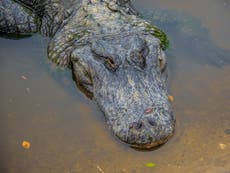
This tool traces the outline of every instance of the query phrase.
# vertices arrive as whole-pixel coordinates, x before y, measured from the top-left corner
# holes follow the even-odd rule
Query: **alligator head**
[[[166,68],[165,55],[159,44],[159,40],[151,35],[137,34],[125,36],[94,39],[91,43],[78,48],[72,54],[73,75],[78,85],[87,95],[95,100],[105,115],[107,122],[115,135],[123,141],[135,147],[142,148],[150,148],[165,143],[168,139],[173,134],[175,121],[172,112],[172,107],[168,98],[166,75],[167,71]]]
[[[120,2],[118,1],[104,1],[90,0],[85,2],[79,10],[64,27],[64,29],[58,33],[49,46],[49,56],[52,61],[56,60],[55,55],[61,56],[54,50],[64,53],[62,61],[56,61],[59,64],[65,64],[70,61],[74,79],[81,90],[89,97],[95,100],[105,115],[107,123],[115,135],[123,141],[135,147],[142,148],[150,148],[165,143],[174,132],[175,122],[172,111],[172,107],[168,98],[167,84],[166,79],[167,75],[166,64],[166,58],[163,50],[167,45],[166,36],[159,30],[134,14],[130,8],[111,2]],[[66,59],[65,53],[70,51],[70,60]],[[52,48],[59,43],[62,43],[56,48]],[[66,49],[65,52],[62,49]]]

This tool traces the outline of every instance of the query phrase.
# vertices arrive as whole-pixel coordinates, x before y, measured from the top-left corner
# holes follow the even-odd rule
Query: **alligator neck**
[[[98,3],[103,4],[109,8],[110,10],[115,12],[119,11],[123,11],[124,13],[131,14],[137,14],[137,13],[131,5],[129,0],[48,0],[44,3],[44,9],[41,22],[40,29],[41,34],[49,37],[53,37],[58,30],[62,28],[70,21],[73,16],[80,16],[75,14],[78,13],[78,12],[80,8],[87,8],[87,6],[92,5],[97,5]],[[82,16],[79,17],[82,18]]]

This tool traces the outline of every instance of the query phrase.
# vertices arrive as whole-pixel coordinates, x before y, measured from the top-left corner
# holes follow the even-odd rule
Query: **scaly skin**
[[[172,111],[172,107],[168,98],[166,60],[164,50],[168,45],[168,41],[166,35],[161,31],[138,16],[136,11],[132,7],[129,1],[121,0],[70,0],[66,1],[56,0],[36,0],[32,3],[28,0],[20,0],[20,4],[27,8],[35,17],[34,23],[42,35],[52,37],[48,49],[48,58],[59,66],[68,67],[72,69],[74,79],[81,90],[90,98],[95,100],[105,115],[107,123],[113,132],[118,138],[134,147],[143,148],[149,148],[157,146],[166,142],[173,134],[175,126],[175,121]],[[4,24],[0,24],[0,30],[7,33],[7,30],[2,30]],[[26,33],[19,30],[18,34]],[[16,28],[17,23],[11,25]],[[6,3],[10,0],[2,0]],[[28,12],[24,14],[30,16]],[[15,7],[19,5],[14,3]]]

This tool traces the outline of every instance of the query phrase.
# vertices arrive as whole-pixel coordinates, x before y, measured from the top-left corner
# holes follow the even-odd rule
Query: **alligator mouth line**
[[[173,135],[175,133],[173,133],[169,136],[168,136],[165,138],[159,141],[155,142],[155,141],[150,143],[144,144],[139,145],[141,144],[130,144],[130,147],[135,149],[138,150],[154,150],[160,147],[166,143]]]

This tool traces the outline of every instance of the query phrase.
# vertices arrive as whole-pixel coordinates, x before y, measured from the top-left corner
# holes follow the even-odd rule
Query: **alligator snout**
[[[129,129],[134,129],[138,130],[142,128],[143,124],[143,123],[140,119],[139,121],[131,123],[129,126]]]
[[[138,130],[142,128],[143,126],[144,128],[144,124],[143,120],[139,120],[134,122],[129,125],[129,129],[134,129]],[[151,108],[147,108],[144,112],[145,114],[149,114],[153,112],[153,107],[149,107]],[[148,123],[152,125],[153,127],[155,124],[155,123],[153,119],[149,117],[147,119]],[[140,117],[142,117],[141,115]]]
[[[140,115],[140,119],[132,122],[128,125],[127,134],[127,140],[133,148],[147,149],[163,144],[173,135],[174,131],[175,120],[173,118],[172,114],[165,112],[164,114],[160,114],[160,116],[158,112],[151,111],[153,112],[146,114],[145,112],[141,117]]]

